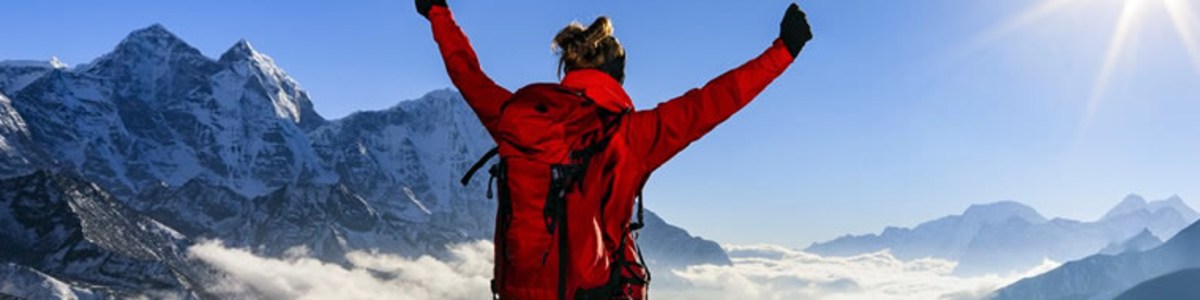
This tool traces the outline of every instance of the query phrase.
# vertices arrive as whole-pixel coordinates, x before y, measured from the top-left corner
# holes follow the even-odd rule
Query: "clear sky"
[[[696,234],[727,243],[773,243],[799,247],[848,233],[877,232],[887,225],[907,225],[961,211],[971,204],[1013,199],[1031,205],[1044,214],[1092,221],[1130,192],[1158,200],[1177,193],[1193,204],[1200,203],[1200,50],[1200,12],[1191,0],[1028,0],[994,1],[929,0],[907,1],[825,0],[803,2],[816,36],[792,68],[743,111],[670,162],[653,177],[646,191],[647,206]],[[0,22],[0,59],[47,59],[53,55],[73,66],[106,53],[130,31],[159,22],[212,58],[244,37],[272,58],[310,92],[319,113],[334,119],[357,110],[376,110],[450,85],[426,24],[408,1],[135,1],[17,1],[5,4]],[[570,20],[589,21],[599,14],[609,15],[629,53],[626,88],[641,109],[684,92],[760,53],[777,35],[779,21],[789,1],[503,1],[449,0],[458,20],[474,43],[485,70],[502,85],[514,89],[533,81],[555,81],[555,59],[549,48],[551,36]]]

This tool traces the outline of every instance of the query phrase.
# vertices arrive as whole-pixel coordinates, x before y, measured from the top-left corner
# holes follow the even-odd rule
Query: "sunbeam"
[[[1147,0],[1121,0],[1121,10],[1110,38],[1098,72],[1095,77],[1086,99],[1084,111],[1077,129],[1077,140],[1083,138],[1110,90],[1113,78],[1127,53],[1135,48],[1131,43],[1137,27],[1141,26],[1140,19],[1144,18],[1143,13],[1151,3],[1161,2],[1168,13],[1176,31],[1190,58],[1190,64],[1197,74],[1200,74],[1200,19],[1196,16],[1189,0],[1161,0],[1152,2]],[[1056,16],[1056,14],[1081,6],[1099,4],[1095,1],[1081,0],[1045,0],[1019,13],[983,32],[954,51],[949,52],[948,57],[952,58],[981,49],[1006,35],[1022,30]]]
[[[1013,32],[1035,23],[1069,7],[1071,5],[1083,3],[1087,1],[1075,0],[1049,0],[1041,3],[988,29],[974,38],[969,40],[948,52],[949,61],[956,61],[964,57],[969,53],[985,48],[999,39]]]
[[[1002,35],[1029,25],[1033,23],[1049,16],[1053,13],[1063,10],[1070,4],[1080,3],[1080,0],[1051,0],[1042,3],[1012,18],[996,27],[988,33],[984,34],[985,37],[992,37]]]
[[[1181,41],[1185,47],[1196,72],[1200,75],[1200,40],[1197,39],[1197,32],[1193,31],[1196,26],[1196,20],[1191,7],[1187,0],[1165,0],[1166,7],[1176,30],[1180,37]]]
[[[1125,1],[1115,29],[1107,49],[1103,64],[1091,91],[1079,129],[1079,136],[1082,137],[1086,132],[1088,127],[1107,91],[1113,73],[1125,48],[1129,37],[1141,10],[1145,6],[1144,1]]]

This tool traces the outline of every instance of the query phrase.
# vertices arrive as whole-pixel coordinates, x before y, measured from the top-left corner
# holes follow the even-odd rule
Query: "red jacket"
[[[605,73],[590,69],[568,72],[561,82],[561,86],[581,93],[601,107],[613,112],[632,111],[621,118],[608,145],[592,164],[605,166],[588,168],[581,188],[567,194],[570,203],[599,203],[604,199],[611,202],[600,212],[592,205],[572,205],[567,208],[567,231],[572,251],[568,269],[566,299],[572,299],[578,290],[602,285],[609,280],[610,261],[598,253],[623,253],[627,259],[637,261],[633,236],[625,235],[624,249],[616,249],[620,243],[606,239],[601,232],[621,232],[630,223],[636,195],[651,172],[744,106],[787,68],[794,59],[780,40],[776,40],[764,53],[744,64],[683,95],[648,110],[633,110],[633,103],[620,84]],[[466,37],[445,7],[435,6],[429,14],[434,34],[451,80],[498,143],[501,157],[513,153],[504,145],[513,143],[502,136],[501,107],[515,95],[495,83],[485,75]],[[498,291],[504,299],[556,299],[558,283],[558,255],[553,253],[546,257],[543,248],[528,245],[549,243],[540,208],[513,205],[509,232],[542,232],[540,236],[509,236],[507,243],[508,257],[497,257],[497,263],[505,259],[504,282]],[[512,203],[521,203],[522,197],[544,198],[545,192],[538,193],[543,183],[523,179],[520,174],[511,174],[508,185],[512,187]],[[645,290],[637,290],[634,298],[644,298]],[[523,190],[526,185],[535,187]]]

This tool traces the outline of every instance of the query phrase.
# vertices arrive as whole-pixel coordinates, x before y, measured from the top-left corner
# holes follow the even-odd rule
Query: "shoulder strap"
[[[466,173],[460,180],[461,184],[464,186],[468,185],[470,179],[478,170],[482,168],[484,164],[499,153],[498,151],[499,147],[494,147],[488,151],[476,162],[470,167]]]

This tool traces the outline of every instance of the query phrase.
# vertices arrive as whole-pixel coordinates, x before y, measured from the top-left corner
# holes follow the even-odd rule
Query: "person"
[[[636,110],[623,88],[626,51],[614,36],[611,19],[601,16],[588,26],[573,22],[553,37],[561,80],[557,83],[530,84],[514,93],[496,84],[484,72],[467,38],[455,22],[445,0],[415,0],[418,12],[430,21],[434,37],[451,80],[498,145],[499,163],[490,169],[500,195],[496,221],[493,296],[499,299],[646,299],[650,278],[635,240],[635,231],[641,227],[641,188],[653,171],[747,104],[790,65],[813,35],[805,15],[794,2],[786,9],[778,37],[761,55],[678,97],[662,103],[652,109]],[[489,157],[485,156],[463,179],[463,185]],[[639,221],[633,222],[635,202]]]

